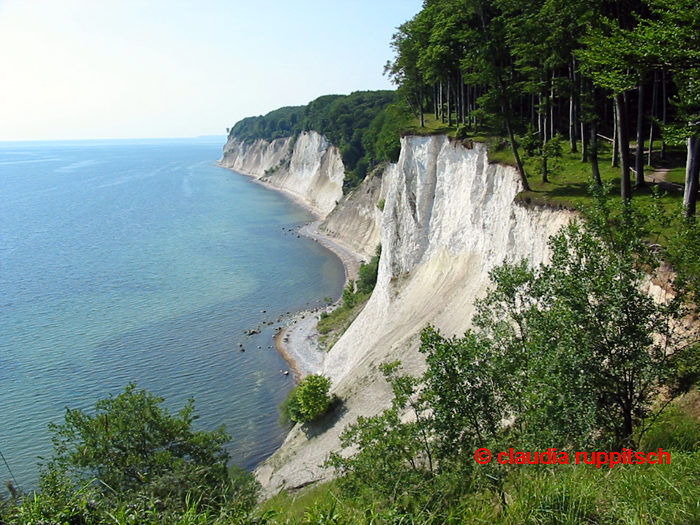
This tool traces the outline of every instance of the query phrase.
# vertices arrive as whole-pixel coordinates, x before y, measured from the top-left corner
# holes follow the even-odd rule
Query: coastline
[[[292,314],[287,320],[287,324],[278,331],[274,338],[274,344],[277,351],[289,366],[292,373],[297,381],[308,375],[322,373],[325,351],[319,348],[319,335],[317,329],[318,317],[321,312],[333,310],[339,303],[339,299],[332,305],[311,310],[305,310]],[[301,198],[288,190],[276,187],[259,179],[255,175],[229,168],[218,162],[218,166],[249,178],[252,182],[278,192],[313,215],[315,220],[301,226],[298,230],[299,234],[312,239],[322,245],[340,259],[345,273],[345,287],[350,279],[358,280],[360,264],[365,260],[363,256],[355,252],[343,242],[317,230],[325,217]]]

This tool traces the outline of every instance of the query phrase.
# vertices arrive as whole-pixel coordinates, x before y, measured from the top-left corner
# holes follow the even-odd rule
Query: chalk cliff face
[[[313,131],[301,133],[295,141],[291,138],[277,139],[269,143],[261,139],[252,143],[244,143],[235,138],[228,141],[224,148],[224,157],[219,161],[221,165],[265,182],[295,197],[321,217],[328,215],[342,198],[343,194],[342,187],[344,175],[344,168],[338,148],[332,145],[320,134]]]
[[[359,187],[343,198],[328,216],[321,224],[319,229],[328,235],[340,241],[368,261],[375,255],[377,246],[381,243],[381,223],[383,214],[381,208],[385,199],[385,187],[382,174],[383,169],[381,166],[377,171],[369,175]]]
[[[333,380],[333,392],[343,399],[343,407],[323,432],[307,434],[296,426],[289,435],[284,444],[255,474],[269,493],[329,476],[321,465],[329,453],[340,448],[339,435],[343,428],[361,415],[372,415],[389,405],[391,394],[376,366],[399,358],[409,373],[419,374],[424,368],[424,360],[418,351],[420,330],[430,322],[447,335],[462,335],[470,325],[474,299],[484,294],[489,283],[488,272],[505,260],[517,260],[526,257],[536,264],[548,258],[547,239],[572,217],[569,212],[527,208],[514,202],[521,186],[514,168],[488,163],[486,147],[476,143],[471,150],[443,136],[403,138],[399,162],[388,167],[382,177],[368,182],[356,192],[360,203],[346,202],[333,213],[325,225],[326,231],[346,237],[353,234],[342,223],[359,224],[357,244],[367,246],[374,227],[381,230],[382,254],[377,285],[367,306],[325,358],[325,373]],[[385,199],[383,212],[373,213],[380,198]],[[373,205],[368,205],[367,192],[373,192]]]

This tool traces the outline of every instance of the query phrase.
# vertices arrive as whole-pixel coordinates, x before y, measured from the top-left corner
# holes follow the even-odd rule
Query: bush
[[[377,281],[379,260],[381,256],[381,245],[378,245],[374,255],[368,264],[362,264],[359,271],[359,278],[356,284],[358,294],[370,294],[373,290]]]
[[[459,124],[456,129],[455,134],[455,138],[462,140],[466,139],[468,136],[468,129],[466,125],[464,124]]]
[[[287,398],[281,407],[282,415],[283,419],[296,423],[304,423],[312,421],[318,418],[327,412],[330,406],[332,400],[328,393],[331,385],[331,380],[325,376],[319,375],[309,375],[301,381],[299,385],[290,392]]]
[[[161,406],[164,400],[130,384],[120,395],[99,401],[92,415],[77,409],[67,409],[64,423],[60,425],[51,424],[49,428],[53,432],[54,455],[44,474],[45,482],[59,474],[82,485],[94,479],[105,496],[130,497],[140,495],[159,498],[181,504],[188,497],[195,496],[208,503],[221,502],[229,490],[230,482],[227,467],[229,456],[223,445],[231,439],[222,427],[213,432],[192,429],[192,423],[196,418],[192,399],[177,415],[171,415],[167,409]]]
[[[354,280],[350,279],[348,283],[343,292],[342,298],[343,302],[342,306],[346,309],[350,309],[354,307],[356,303],[355,282]]]

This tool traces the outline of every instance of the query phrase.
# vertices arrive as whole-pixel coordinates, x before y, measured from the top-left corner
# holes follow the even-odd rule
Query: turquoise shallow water
[[[32,487],[38,477],[37,457],[51,454],[48,422],[61,422],[65,407],[89,409],[98,399],[120,391],[131,381],[166,398],[170,410],[178,410],[190,396],[195,398],[200,428],[215,428],[224,423],[233,437],[229,447],[235,462],[250,469],[270,454],[284,437],[277,421],[277,407],[293,384],[279,371],[287,367],[271,346],[273,326],[265,326],[260,335],[248,337],[242,332],[296,310],[320,304],[326,296],[337,297],[342,292],[343,269],[337,258],[318,244],[287,232],[313,217],[281,196],[213,164],[221,153],[222,142],[175,140],[30,143],[0,143],[0,448],[22,488]],[[6,466],[0,462],[0,479],[10,479]],[[243,343],[247,352],[238,352],[238,344]]]

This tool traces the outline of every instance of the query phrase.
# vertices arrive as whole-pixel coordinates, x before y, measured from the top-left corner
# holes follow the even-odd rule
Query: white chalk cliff
[[[430,322],[447,335],[462,335],[470,325],[474,299],[485,294],[490,269],[506,260],[517,260],[526,257],[536,264],[548,259],[547,239],[571,218],[570,212],[523,206],[515,201],[521,186],[516,171],[510,167],[489,163],[485,145],[475,143],[470,149],[444,136],[403,138],[399,162],[389,165],[382,175],[367,181],[344,200],[337,194],[320,196],[313,191],[329,192],[334,175],[328,175],[328,182],[320,182],[321,175],[302,192],[316,206],[322,201],[329,217],[321,227],[363,253],[371,254],[380,238],[382,250],[377,286],[363,311],[326,356],[323,372],[333,380],[333,392],[343,399],[343,408],[320,428],[307,433],[297,425],[290,433],[281,448],[255,472],[268,493],[297,486],[331,475],[321,466],[331,451],[340,449],[339,434],[360,415],[373,415],[390,404],[390,391],[377,368],[382,363],[400,359],[408,372],[418,374],[424,369],[424,362],[418,350],[420,330]],[[225,156],[223,164],[250,174],[278,161],[279,150],[289,147],[289,142],[257,143],[247,148],[237,143]],[[284,181],[300,180],[313,171],[309,166],[322,166],[330,147],[317,147],[318,158],[312,158],[312,144],[324,144],[316,135],[298,139]],[[305,157],[304,169],[297,174],[294,158]],[[329,202],[342,201],[334,212]],[[383,212],[376,205],[383,198]],[[267,177],[272,185],[277,174]]]
[[[224,155],[219,164],[223,166],[263,181],[299,200],[322,218],[329,214],[343,195],[342,187],[344,176],[344,168],[338,148],[330,144],[326,138],[313,131],[301,133],[295,141],[291,138],[280,138],[269,143],[261,139],[251,143],[242,142],[234,138],[229,140],[224,148]]]

